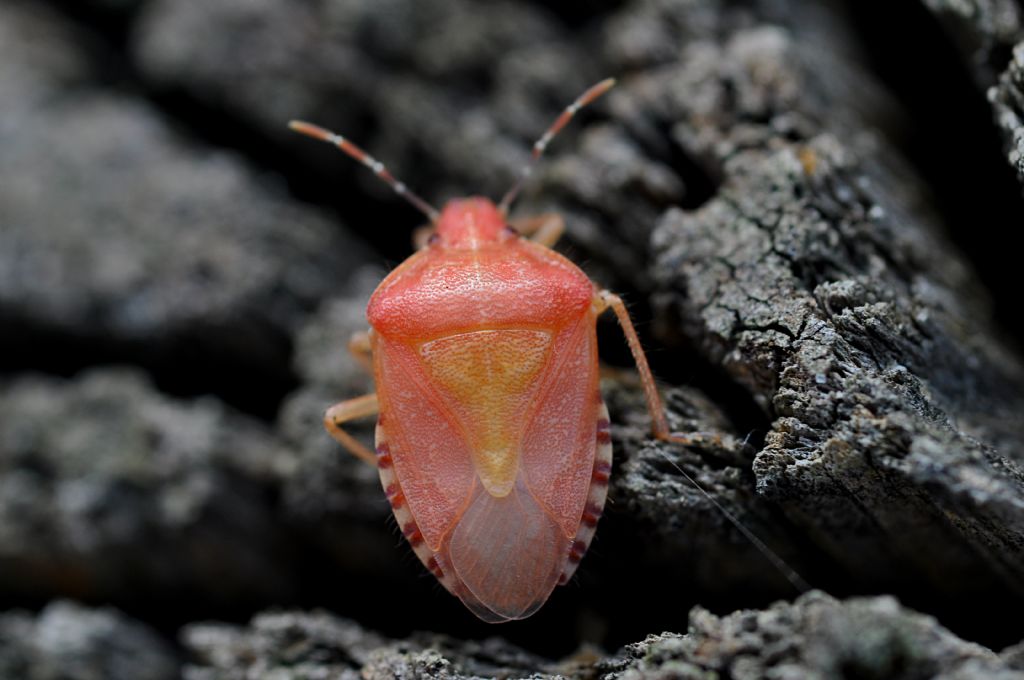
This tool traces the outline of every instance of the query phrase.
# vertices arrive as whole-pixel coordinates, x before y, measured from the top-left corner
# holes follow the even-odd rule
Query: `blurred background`
[[[934,3],[640,0],[473,2],[469,0],[4,0],[0,6],[0,610],[40,611],[57,598],[116,607],[147,625],[173,649],[181,626],[204,618],[240,622],[269,607],[322,607],[394,638],[424,629],[475,639],[497,631],[477,622],[424,571],[396,531],[374,471],[350,459],[324,434],[319,420],[326,405],[373,389],[344,349],[350,333],[365,329],[364,303],[385,272],[412,253],[411,234],[424,218],[358,164],[326,146],[288,132],[287,120],[303,118],[341,132],[384,162],[393,173],[434,205],[470,193],[499,198],[527,158],[533,141],[577,94],[603,77],[617,76],[624,85],[581,115],[553,145],[518,206],[517,214],[557,209],[570,225],[560,250],[630,301],[658,374],[740,438],[762,444],[774,415],[705,352],[684,365],[672,351],[695,341],[654,304],[649,241],[660,215],[672,207],[698,211],[722,184],[721,143],[647,113],[658,101],[646,78],[689,62],[729,71],[733,53],[713,51],[744,30],[772,25],[802,59],[836,64],[784,94],[836,129],[877,128],[879,156],[895,148],[921,180],[931,213],[991,298],[995,333],[1020,347],[1018,255],[1006,242],[1021,227],[1024,205],[984,94],[1018,33],[990,30],[978,44],[960,41]],[[657,527],[614,489],[610,509],[577,578],[530,621],[501,627],[500,635],[544,656],[561,656],[587,642],[611,648],[663,629],[682,630],[692,603],[722,610],[764,604],[793,592],[741,538],[688,535],[711,515]],[[835,564],[783,530],[767,539],[837,595],[893,588],[918,603],[932,596],[905,573],[884,584],[832,570]],[[754,104],[723,90],[706,109],[741,109],[729,126],[770,124]],[[628,367],[630,358],[613,322],[601,323],[602,357],[611,366]],[[610,398],[620,414],[642,413],[629,379]],[[680,99],[707,91],[684,77],[676,85]],[[676,535],[672,550],[651,548],[656,531]],[[747,510],[760,510],[769,535],[774,509],[753,499]],[[799,135],[800,114],[772,125]],[[980,624],[989,643],[1009,641]]]

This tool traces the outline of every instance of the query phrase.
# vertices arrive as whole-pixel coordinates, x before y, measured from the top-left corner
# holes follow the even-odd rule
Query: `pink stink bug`
[[[552,213],[525,220],[508,220],[509,206],[552,138],[585,106],[607,92],[616,82],[609,78],[591,87],[567,108],[533,146],[531,161],[498,205],[482,197],[450,200],[440,212],[410,191],[373,158],[341,136],[311,124],[293,121],[291,129],[334,145],[369,168],[430,218],[430,231],[419,250],[388,275],[373,293],[366,312],[371,329],[352,338],[349,349],[374,375],[377,392],[338,403],[327,410],[324,422],[329,433],[350,452],[375,466],[402,533],[428,570],[484,622],[501,622],[529,617],[543,605],[556,585],[567,583],[587,550],[605,503],[612,460],[609,414],[600,394],[596,321],[610,307],[621,324],[641,378],[656,439],[688,441],[671,435],[657,388],[627,310],[618,295],[597,288],[577,266],[550,248],[565,228],[561,217]],[[376,455],[342,429],[344,422],[377,414]]]

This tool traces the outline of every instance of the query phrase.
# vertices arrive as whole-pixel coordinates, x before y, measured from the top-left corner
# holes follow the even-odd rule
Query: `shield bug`
[[[612,463],[609,415],[600,393],[596,329],[597,317],[609,309],[616,313],[639,371],[656,438],[673,441],[657,388],[628,312],[619,296],[597,287],[577,266],[550,248],[565,228],[560,216],[550,214],[523,220],[509,220],[511,202],[554,136],[570,121],[577,111],[607,92],[615,83],[611,78],[594,85],[568,106],[533,146],[531,160],[499,204],[480,197],[450,200],[440,212],[396,180],[382,164],[341,136],[306,122],[292,121],[291,129],[332,144],[368,167],[427,216],[431,224],[420,248],[381,282],[366,308],[370,331],[354,336],[349,349],[374,374],[376,393],[338,403],[327,410],[324,426],[350,452],[376,466],[399,527],[428,570],[482,620],[495,623],[528,617],[540,608],[556,586],[569,580],[587,549],[604,506]],[[377,415],[375,454],[341,428],[349,420]]]

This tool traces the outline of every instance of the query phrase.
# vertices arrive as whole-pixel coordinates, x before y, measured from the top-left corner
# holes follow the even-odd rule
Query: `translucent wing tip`
[[[466,592],[456,593],[471,611],[484,621],[497,622],[526,618],[542,606],[556,586],[569,552],[569,543],[560,529],[535,501],[520,480],[514,492],[502,498],[495,498],[480,488],[453,533],[448,546],[448,553],[453,572]]]

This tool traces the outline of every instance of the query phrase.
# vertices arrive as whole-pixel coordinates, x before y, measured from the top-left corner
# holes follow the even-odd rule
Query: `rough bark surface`
[[[95,0],[83,4],[13,0],[0,5],[0,439],[0,607],[29,606],[0,616],[0,665],[30,678],[61,677],[63,648],[124,669],[119,641],[140,635],[156,659],[153,678],[179,672],[168,640],[179,634],[192,680],[253,677],[763,677],[1013,677],[1024,668],[1022,647],[993,652],[1024,637],[1024,364],[995,318],[984,250],[961,255],[964,222],[946,215],[927,168],[904,148],[908,110],[868,68],[871,42],[851,27],[862,5],[839,2],[627,0],[553,6],[528,1],[392,0],[370,3],[168,0]],[[470,193],[499,196],[529,156],[529,144],[574,94],[611,73],[620,85],[554,143],[515,212],[559,211],[569,223],[563,250],[631,304],[664,388],[673,430],[718,434],[686,447],[652,442],[642,397],[613,319],[599,325],[602,353],[613,367],[601,384],[612,412],[615,467],[607,513],[577,577],[530,622],[482,629],[426,576],[392,526],[375,471],[342,454],[319,425],[324,406],[373,388],[343,349],[386,265],[406,256],[417,215],[355,162],[286,132],[288,118],[306,118],[339,130],[385,161],[394,174],[433,202]],[[1012,3],[922,1],[916,11],[932,17],[973,81],[964,96],[990,105],[1023,182],[1024,48],[1019,7]],[[802,596],[722,513],[724,508],[822,593]],[[129,615],[47,603],[63,596],[116,605]],[[30,640],[66,620],[72,633],[46,648]],[[281,607],[327,608],[334,613],[256,613]],[[77,677],[141,677],[123,670],[83,671]],[[249,626],[194,622],[254,617]]]
[[[1006,69],[1000,76],[998,84],[989,90],[988,95],[993,107],[998,125],[1004,134],[1007,148],[1007,160],[1015,169],[1019,180],[1024,184],[1024,41],[1014,46],[1011,60]]]
[[[317,677],[378,679],[393,678],[599,678],[603,680],[676,679],[728,677],[740,680],[767,678],[815,680],[840,677],[887,678],[990,678],[1002,680],[1024,677],[1017,651],[1010,649],[999,655],[979,645],[964,642],[929,618],[905,609],[890,597],[858,598],[843,602],[813,591],[791,603],[778,603],[762,611],[740,610],[722,618],[698,607],[691,611],[686,633],[661,633],[629,645],[605,659],[586,648],[558,662],[547,661],[495,638],[470,643],[436,635],[418,634],[399,642],[366,632],[354,623],[322,612],[261,614],[246,627],[203,624],[188,627],[182,636],[185,644],[195,656],[183,675],[189,680],[241,680],[252,677],[297,678]]]

